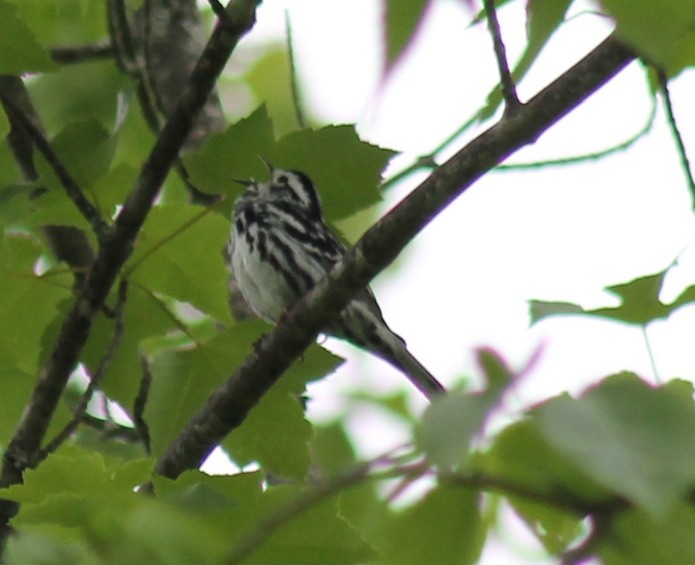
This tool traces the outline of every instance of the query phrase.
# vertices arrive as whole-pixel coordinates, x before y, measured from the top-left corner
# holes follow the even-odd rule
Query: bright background
[[[662,299],[667,302],[695,280],[694,226],[691,199],[660,101],[652,130],[633,147],[604,159],[571,166],[489,173],[439,216],[414,241],[393,268],[380,276],[373,285],[388,323],[407,340],[411,351],[446,385],[476,386],[479,373],[473,358],[476,346],[492,346],[518,369],[541,347],[541,355],[508,401],[510,413],[564,391],[577,392],[615,371],[631,370],[648,379],[694,378],[695,366],[691,353],[695,324],[694,308],[682,308],[669,320],[650,324],[647,334],[654,358],[653,366],[642,330],[621,324],[580,317],[553,318],[529,328],[528,300],[567,301],[590,307],[617,305],[619,301],[601,289],[664,269],[678,258],[678,264],[667,277]],[[257,26],[234,57],[249,57],[270,39],[284,41],[284,8],[290,11],[302,97],[312,116],[325,123],[356,123],[363,139],[402,152],[385,175],[396,173],[439,144],[479,109],[499,76],[485,24],[471,26],[472,12],[466,1],[436,0],[413,46],[387,80],[382,78],[381,1],[328,2],[320,0],[265,2],[259,10]],[[339,372],[311,388],[310,418],[324,422],[344,413],[360,453],[366,457],[379,455],[411,437],[409,424],[354,396],[364,388],[385,393],[404,389],[417,412],[427,405],[401,375],[382,362],[331,339],[327,345],[350,359]],[[647,123],[653,104],[642,66],[635,63],[529,147],[515,154],[509,162],[527,163],[597,152],[628,139]],[[571,17],[551,41],[519,88],[521,100],[529,98],[595,47],[611,31],[611,22],[591,12],[593,4],[576,2]],[[499,533],[511,550],[494,543],[486,552],[484,563],[516,563],[543,555],[537,544],[512,521]],[[501,9],[499,16],[511,64],[517,61],[525,45],[525,3],[517,1]],[[694,83],[691,72],[672,82],[670,91],[687,148],[693,144],[691,101]],[[401,199],[425,177],[424,172],[387,191],[379,216]],[[483,124],[470,130],[437,161],[441,162],[488,126]],[[344,222],[341,227],[353,242],[365,227],[363,222]]]

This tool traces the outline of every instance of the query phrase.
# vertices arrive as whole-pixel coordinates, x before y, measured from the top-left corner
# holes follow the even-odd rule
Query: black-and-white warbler
[[[272,177],[269,182],[241,181],[247,188],[235,203],[228,249],[229,265],[238,287],[245,300],[258,315],[273,324],[324,276],[338,261],[345,252],[344,247],[324,222],[319,197],[311,180],[301,172],[273,168],[267,164]],[[365,287],[349,304],[337,319],[324,329],[326,334],[344,339],[379,356],[404,373],[421,392],[429,398],[446,390],[410,353],[403,339],[390,330],[370,289]]]

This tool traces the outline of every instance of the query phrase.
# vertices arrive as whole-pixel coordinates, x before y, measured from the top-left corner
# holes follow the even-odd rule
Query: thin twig
[[[509,68],[506,52],[496,11],[494,0],[484,0],[484,6],[488,22],[488,26],[492,36],[494,50],[500,75],[502,89],[502,93],[506,103],[505,114],[513,114],[521,104],[517,94],[516,87]]]
[[[144,418],[144,412],[146,407],[153,378],[147,358],[142,354],[141,359],[142,376],[137,394],[134,401],[132,414],[134,426],[145,449],[148,456],[151,454],[151,445],[149,428]]]
[[[306,123],[299,90],[298,79],[294,49],[294,43],[289,11],[285,9],[285,28],[286,42],[290,68],[290,81],[293,106],[297,123],[300,128],[306,128]]]
[[[686,148],[681,134],[678,127],[668,86],[668,79],[665,74],[661,69],[657,69],[661,92],[664,100],[664,104],[667,115],[667,120],[675,142],[680,159],[682,168],[688,184],[693,200],[693,205],[695,208],[695,181],[688,157]]]
[[[114,309],[115,316],[113,332],[110,341],[75,410],[72,418],[64,427],[46,446],[39,450],[33,463],[34,467],[59,448],[75,431],[84,418],[90,401],[93,395],[107,371],[122,339],[124,328],[124,308],[127,297],[127,283],[123,280],[119,287],[117,304]]]
[[[60,64],[73,64],[114,57],[114,50],[111,41],[107,39],[93,44],[54,47],[50,48],[50,54],[53,61]]]
[[[57,155],[44,135],[14,102],[0,91],[0,100],[3,106],[10,116],[14,120],[21,126],[44,157],[65,190],[68,197],[91,226],[94,233],[99,241],[103,241],[108,231],[108,225],[101,216],[98,210],[86,197],[81,188]]]

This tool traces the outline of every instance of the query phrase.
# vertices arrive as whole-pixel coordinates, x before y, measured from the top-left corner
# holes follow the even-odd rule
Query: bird
[[[302,171],[275,168],[263,159],[270,175],[268,182],[234,179],[246,188],[233,205],[230,234],[227,246],[228,267],[244,300],[259,317],[273,324],[323,278],[347,251],[345,247],[325,222],[318,192],[310,178]],[[356,295],[335,320],[329,323],[321,333],[345,340],[380,357],[400,371],[430,400],[446,392],[445,387],[408,351],[404,340],[390,329],[370,288],[366,287]]]

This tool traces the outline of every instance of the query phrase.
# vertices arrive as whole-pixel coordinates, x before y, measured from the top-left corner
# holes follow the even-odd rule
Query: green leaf
[[[303,405],[300,395],[304,394],[306,383],[322,377],[332,372],[343,361],[315,344],[304,353],[301,359],[288,370],[249,414],[240,428],[225,438],[222,445],[238,463],[245,464],[256,460],[269,472],[283,477],[301,479],[305,477],[309,467],[309,459],[308,443],[313,435],[313,429],[305,418]]]
[[[656,388],[651,387],[632,374],[621,374],[606,379],[576,400],[565,395],[547,402],[537,409],[533,417],[543,437],[577,467],[597,482],[627,498],[657,518],[667,515],[695,481],[695,454],[690,448],[695,442],[695,408],[692,397],[692,384],[678,381]]]
[[[255,98],[262,101],[271,118],[276,132],[282,134],[297,128],[297,120],[291,94],[290,71],[290,64],[287,50],[284,45],[278,45],[274,47],[269,46],[265,52],[256,62],[244,77],[245,82],[251,87],[255,94]]]
[[[435,489],[428,493],[423,500],[395,515],[392,520],[384,522],[377,548],[381,554],[380,564],[419,565],[426,563],[452,563],[460,564],[477,563],[480,556],[485,535],[479,512],[479,493],[472,490],[450,485],[438,485]]]
[[[138,391],[142,377],[141,350],[143,340],[154,336],[163,335],[176,328],[175,322],[163,308],[162,303],[132,283],[129,287],[123,315],[123,331],[118,348],[110,361],[106,374],[101,382],[101,387],[109,397],[119,402],[125,410],[129,410]],[[100,313],[95,320],[82,356],[82,361],[93,375],[113,338],[115,329],[115,320]],[[114,307],[113,298],[110,305]]]
[[[37,243],[28,236],[12,235],[0,244],[0,293],[3,298],[0,302],[0,324],[13,330],[5,333],[0,343],[0,358],[13,365],[20,371],[32,375],[37,374],[42,352],[42,337],[46,328],[55,318],[61,301],[69,296],[72,283],[69,273],[57,274],[47,273],[38,277],[34,272],[34,266],[43,252]]]
[[[258,338],[260,329],[268,327],[258,321],[239,324],[194,349],[164,352],[156,357],[152,366],[155,381],[148,404],[146,418],[150,426],[153,452],[158,454],[163,451],[205,401],[214,388],[230,375],[252,350],[252,345]],[[305,419],[299,397],[304,391],[305,383],[324,375],[335,367],[337,358],[315,345],[307,351],[302,360],[291,368],[264,397],[252,411],[239,429],[225,439],[223,445],[240,465],[256,460],[268,471],[284,477],[302,478],[308,469],[309,459],[307,443],[312,434],[311,427]]]
[[[231,316],[228,304],[228,274],[222,253],[229,233],[229,222],[205,208],[189,205],[168,205],[154,208],[149,215],[139,239],[137,249],[125,269],[130,279],[151,291],[172,297],[181,302],[185,302],[225,323],[231,323]]]
[[[599,485],[581,469],[574,466],[564,454],[549,443],[540,432],[532,420],[524,419],[505,428],[495,440],[490,450],[482,455],[478,461],[484,472],[511,484],[522,485],[524,489],[543,495],[551,496],[555,494],[567,495],[587,501],[596,502],[604,500],[610,496],[610,492]]]
[[[3,402],[3,410],[0,410],[0,446],[7,446],[28,401],[34,386],[34,377],[16,368],[11,359],[0,358],[0,396]]]
[[[603,7],[616,20],[616,33],[624,41],[632,46],[649,61],[664,69],[668,76],[672,76],[695,63],[695,0],[663,0],[659,2],[653,2],[649,0],[602,0]]]
[[[3,23],[3,30],[0,36],[0,74],[21,74],[27,72],[37,72],[54,70],[58,67],[52,62],[49,54],[36,40],[33,34],[23,21],[19,19],[16,7],[4,0],[0,0],[0,19]]]
[[[89,563],[80,559],[84,557],[84,551],[80,551],[72,541],[56,539],[54,535],[34,533],[23,531],[22,535],[12,536],[8,539],[5,556],[7,565],[35,564],[48,565],[64,565],[68,563]]]
[[[254,551],[245,557],[243,563],[269,565],[299,563],[333,564],[337,565],[367,562],[374,554],[355,529],[339,516],[338,505],[335,500],[329,499],[305,506],[297,502],[307,494],[307,489],[288,485],[263,487],[263,474],[258,472],[211,477],[197,471],[188,471],[175,481],[155,477],[155,489],[159,497],[190,513],[194,512],[206,518],[206,522],[232,551],[240,544],[251,541]],[[266,538],[269,522],[274,524],[277,519],[278,528]],[[216,495],[217,503],[210,497]]]
[[[608,565],[679,565],[695,562],[695,539],[691,534],[695,527],[695,510],[691,505],[679,504],[668,516],[657,520],[645,512],[634,510],[619,513],[611,523],[609,535],[602,536],[596,547],[602,562]]]
[[[568,511],[564,512],[530,498],[513,494],[513,488],[503,489],[506,497],[516,511],[550,553],[561,554],[583,531],[581,521],[572,510],[572,501],[580,501],[584,504],[598,504],[612,496],[610,492],[600,486],[579,468],[575,466],[557,449],[550,445],[540,433],[532,421],[526,419],[506,427],[495,440],[490,450],[478,456],[477,461],[484,473],[496,478],[500,483],[518,486],[520,493],[527,492],[537,493],[538,497],[546,496],[550,499],[561,501],[567,500]]]
[[[341,422],[335,422],[329,425],[315,428],[310,444],[313,465],[320,471],[322,477],[332,477],[340,474],[357,464],[356,454],[345,429]]]
[[[498,403],[507,386],[512,381],[512,374],[501,359],[492,350],[479,350],[478,355],[478,362],[484,370],[488,385],[484,392],[473,394],[453,392],[434,400],[423,416],[421,425],[416,429],[416,440],[419,447],[424,450],[429,460],[439,466],[446,468],[465,463],[468,459],[471,442],[480,431],[489,413]]]
[[[229,217],[234,199],[244,191],[233,179],[255,178],[262,181],[268,179],[268,173],[258,156],[263,157],[279,168],[301,170],[310,176],[320,192],[326,219],[333,220],[346,217],[379,201],[380,197],[377,188],[380,183],[380,175],[393,153],[360,140],[353,126],[329,126],[316,130],[308,129],[290,133],[275,143],[272,126],[263,107],[247,118],[232,126],[225,133],[212,137],[206,144],[200,154],[188,157],[186,161],[194,184],[204,191],[227,194],[227,200],[217,209]]]
[[[386,72],[392,69],[397,62],[403,55],[408,47],[414,40],[426,16],[427,9],[431,6],[430,0],[387,0],[385,4],[385,50]]]
[[[330,499],[310,507],[307,511],[295,513],[264,543],[243,562],[258,565],[284,565],[290,563],[314,563],[324,565],[344,565],[368,562],[375,554],[354,528],[345,520],[339,516],[339,508],[337,502]],[[296,497],[301,496],[305,491],[296,487],[281,486],[268,489],[261,499],[260,519],[264,521],[264,517],[273,516],[276,509],[291,505]]]
[[[656,274],[644,276],[627,283],[607,287],[607,290],[621,299],[622,304],[616,307],[587,310],[576,304],[561,302],[553,302],[531,301],[531,319],[533,324],[549,316],[580,314],[619,321],[629,324],[644,326],[655,320],[667,318],[673,312],[684,305],[695,302],[695,285],[687,288],[670,304],[663,304],[659,298],[664,279],[669,270],[665,270]]]
[[[45,2],[41,0],[9,0],[17,8],[19,16],[30,28],[41,44],[46,45],[76,45],[92,43],[103,38],[108,34],[106,12],[104,3],[97,0],[59,0],[51,2]],[[90,82],[89,87],[97,86]]]
[[[377,189],[381,181],[381,173],[394,152],[360,140],[353,125],[342,126],[329,126],[316,130],[304,130],[291,133],[281,138],[270,158],[274,166],[287,169],[298,169],[309,175],[318,189],[322,199],[325,217],[331,221],[347,217],[380,201],[381,197]]]
[[[268,173],[258,156],[266,157],[271,153],[275,140],[272,123],[268,116],[266,108],[261,106],[246,118],[229,127],[225,132],[209,137],[199,154],[189,155],[184,159],[192,181],[200,190],[211,193],[219,193],[226,196],[226,201],[216,209],[229,218],[234,199],[245,190],[234,179],[262,178]]]

